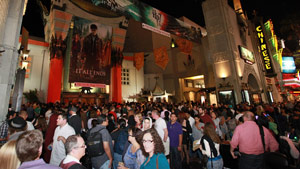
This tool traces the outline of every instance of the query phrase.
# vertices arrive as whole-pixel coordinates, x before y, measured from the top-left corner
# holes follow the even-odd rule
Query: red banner
[[[138,71],[139,70],[144,66],[144,52],[140,52],[138,53],[134,53],[134,65]]]
[[[154,50],[155,63],[160,67],[163,69],[165,69],[167,65],[169,60],[168,57],[167,50],[165,46],[155,49]]]
[[[176,40],[176,44],[177,44],[180,51],[184,53],[189,54],[192,52],[193,45],[191,41],[185,39],[179,38],[177,39]]]
[[[62,84],[62,75],[63,65],[63,61],[62,59],[54,58],[50,60],[50,69],[48,87],[48,95],[47,100],[48,104],[50,102],[54,103],[55,102],[60,101]]]

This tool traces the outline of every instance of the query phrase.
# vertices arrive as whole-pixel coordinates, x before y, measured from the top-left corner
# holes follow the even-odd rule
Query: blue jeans
[[[223,167],[223,159],[221,158],[217,160],[212,160],[211,162],[211,159],[209,159],[206,166],[207,166],[207,169],[222,169]]]
[[[118,167],[118,163],[121,162],[122,162],[122,155],[118,154],[119,153],[114,153],[113,167],[115,169],[119,168]]]
[[[99,168],[102,169],[110,169],[109,166],[110,160],[108,160]]]
[[[178,151],[178,147],[170,147],[170,168],[173,169],[180,169],[182,168],[181,163],[182,163],[181,160],[181,152]]]

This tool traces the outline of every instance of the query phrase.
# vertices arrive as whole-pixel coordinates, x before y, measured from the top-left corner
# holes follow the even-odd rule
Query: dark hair
[[[244,123],[244,119],[242,115],[238,120],[240,122]]]
[[[182,124],[184,120],[187,120],[187,117],[185,113],[183,112],[179,112],[178,117],[178,121]]]
[[[8,111],[7,116],[6,114],[6,119],[9,119],[10,116],[14,116],[16,113],[16,112],[12,110],[13,111]]]
[[[97,28],[97,26],[95,24],[91,24],[90,27],[91,30],[96,30]]]
[[[59,114],[60,117],[61,115],[63,119],[66,120],[67,120],[68,116],[67,117],[67,113],[63,112]]]
[[[108,114],[107,117],[109,121],[113,121],[115,120],[115,119],[113,114]],[[113,120],[112,119],[113,117]]]
[[[105,122],[107,118],[107,116],[103,114],[100,115],[100,117],[99,115],[97,119],[99,124],[103,124],[103,122]]]
[[[119,119],[118,122],[119,126],[120,124],[120,129],[122,129],[126,128],[126,121],[123,119]]]
[[[165,153],[165,149],[163,145],[162,139],[161,138],[158,134],[156,130],[157,129],[151,128],[149,129],[144,131],[141,135],[141,139],[143,139],[144,135],[148,133],[152,136],[154,145],[154,154],[161,153]],[[141,145],[141,149],[143,153],[144,156],[147,157],[150,155],[146,152],[144,147],[142,143]]]
[[[77,146],[79,135],[73,135],[69,136],[66,140],[65,144],[64,144],[65,146],[66,154],[69,154],[72,150],[73,148]]]
[[[40,156],[39,148],[42,146],[43,142],[43,136],[41,131],[37,130],[33,130],[29,131],[25,131],[23,134],[21,134],[17,140],[16,147],[16,149],[17,155],[21,162],[32,161],[36,159]]]
[[[128,118],[128,126],[135,126],[136,124],[135,120],[134,119],[134,115],[130,115]]]
[[[92,124],[92,128],[96,127],[99,123],[98,124],[98,120],[94,119],[93,119],[91,123]]]
[[[134,137],[138,136],[143,132],[138,128],[134,127],[130,127],[128,130],[128,132],[132,131],[132,137]]]

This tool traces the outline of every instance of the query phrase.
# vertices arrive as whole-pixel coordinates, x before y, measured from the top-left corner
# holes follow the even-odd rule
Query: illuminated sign
[[[285,56],[283,57],[282,58],[282,73],[296,73],[296,67],[295,62],[293,57],[289,56],[290,57]]]
[[[267,46],[264,35],[263,30],[261,25],[260,25],[256,27],[256,30],[259,41],[260,46],[259,47],[262,57],[264,65],[266,72],[266,76],[274,76],[274,72],[273,70],[271,58],[269,54]]]
[[[239,46],[240,55],[242,59],[244,59],[246,63],[252,64],[256,62],[255,61],[254,57],[253,52],[252,52],[249,50],[241,46]]]

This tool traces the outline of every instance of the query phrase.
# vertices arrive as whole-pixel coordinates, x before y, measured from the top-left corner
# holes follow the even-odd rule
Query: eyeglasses
[[[73,147],[76,148],[86,148],[86,145],[83,145],[79,147]]]
[[[143,143],[153,143],[153,140],[142,140]]]

